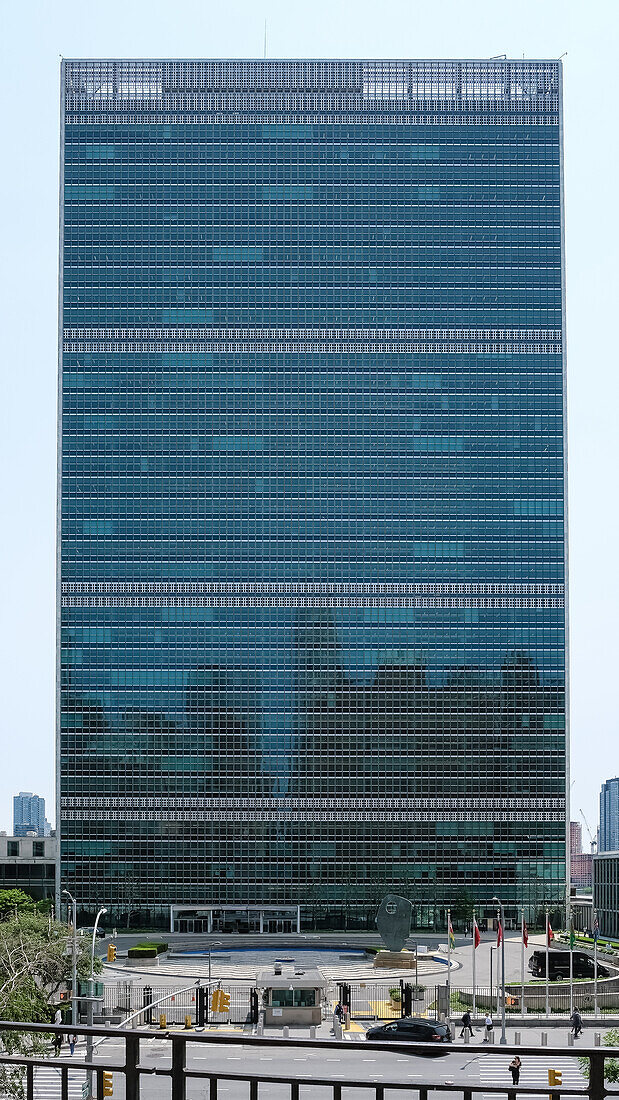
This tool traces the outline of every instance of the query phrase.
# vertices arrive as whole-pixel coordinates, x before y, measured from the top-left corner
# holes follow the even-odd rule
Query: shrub
[[[155,947],[143,946],[136,946],[128,950],[128,958],[139,958],[143,959],[148,958],[156,958],[157,954],[157,951]]]
[[[391,1000],[399,1002],[401,1001],[401,991],[400,987],[393,987],[389,989],[389,995]]]
[[[138,948],[142,949],[146,948],[155,950],[157,955],[158,954],[165,951],[168,949],[168,944],[163,942],[152,941],[143,941],[136,945],[134,945]]]
[[[615,1083],[619,1080],[619,1059],[613,1058],[607,1058],[605,1061],[605,1069],[604,1073],[606,1082]],[[619,1046],[619,1029],[611,1029],[603,1036],[603,1045],[608,1046]],[[589,1079],[590,1073],[590,1062],[588,1057],[583,1057],[578,1059],[580,1067],[585,1078]]]

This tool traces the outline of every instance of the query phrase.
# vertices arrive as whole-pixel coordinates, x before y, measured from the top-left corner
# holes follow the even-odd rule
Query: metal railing
[[[73,1029],[78,1036],[108,1037],[122,1043],[121,1058],[105,1057],[105,1043],[101,1043],[96,1061],[74,1063],[58,1057],[49,1058],[0,1052],[0,1069],[21,1071],[24,1077],[24,1100],[35,1100],[35,1071],[42,1066],[57,1069],[59,1087],[55,1095],[47,1086],[45,1100],[69,1100],[69,1083],[92,1070],[94,1098],[103,1100],[106,1074],[120,1075],[125,1100],[148,1100],[152,1092],[147,1083],[156,1078],[170,1080],[170,1100],[189,1100],[188,1085],[197,1081],[201,1087],[200,1095],[217,1100],[219,1085],[225,1082],[245,1082],[247,1100],[268,1100],[270,1085],[286,1086],[290,1100],[299,1100],[302,1086],[322,1087],[324,1100],[342,1100],[347,1089],[362,1089],[369,1100],[384,1100],[388,1093],[403,1093],[425,1100],[433,1093],[446,1093],[467,1100],[489,1095],[515,1100],[520,1096],[549,1094],[550,1100],[560,1100],[560,1096],[580,1096],[600,1100],[609,1095],[619,1096],[619,1091],[605,1088],[605,1059],[617,1057],[617,1048],[600,1046],[572,1048],[526,1045],[487,1047],[483,1056],[500,1059],[497,1071],[504,1075],[506,1057],[517,1053],[528,1058],[589,1059],[589,1078],[584,1087],[499,1085],[456,1080],[457,1072],[451,1067],[450,1080],[442,1083],[394,1080],[371,1081],[359,1074],[345,1079],[299,1072],[282,1074],[222,1069],[207,1071],[191,1067],[187,1051],[204,1044],[277,1049],[289,1059],[295,1052],[309,1048],[330,1053],[353,1054],[352,1044],[329,1040],[272,1038],[252,1035],[217,1035],[213,1033],[123,1030],[84,1026]],[[27,1024],[0,1021],[0,1038],[5,1039],[7,1032],[43,1037],[67,1030],[60,1025]],[[168,1065],[142,1060],[141,1044],[156,1037],[169,1043]],[[372,1042],[371,1050],[402,1054],[403,1043]],[[406,1043],[409,1053],[437,1054],[436,1046],[431,1043]],[[203,1087],[208,1082],[208,1093]]]

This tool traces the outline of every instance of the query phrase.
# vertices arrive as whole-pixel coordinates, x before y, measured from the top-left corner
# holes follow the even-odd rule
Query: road
[[[282,1040],[279,1045],[252,1046],[221,1043],[189,1045],[187,1055],[187,1068],[222,1074],[250,1074],[297,1077],[310,1081],[319,1078],[343,1083],[348,1080],[363,1081],[368,1085],[399,1081],[413,1088],[423,1083],[454,1084],[454,1089],[510,1084],[508,1065],[512,1056],[494,1045],[491,1052],[480,1043],[481,1032],[469,1046],[457,1041],[450,1054],[436,1058],[423,1057],[407,1050],[395,1053],[376,1050],[362,1037],[326,1048],[299,1047]],[[540,1098],[548,1096],[548,1068],[561,1070],[563,1088],[581,1088],[585,1083],[576,1059],[568,1058],[565,1052],[523,1057],[521,1084],[527,1087],[540,1087]],[[141,1064],[147,1067],[162,1069],[170,1067],[170,1044],[158,1036],[141,1041]],[[145,1075],[142,1079],[141,1100],[170,1100],[170,1079]],[[218,1084],[218,1095],[226,1100],[248,1100],[248,1083],[228,1078]],[[121,1065],[123,1058],[121,1040],[111,1039],[98,1048],[97,1058]],[[262,1086],[259,1100],[289,1100],[290,1087],[270,1082]],[[329,1094],[324,1087],[304,1083],[300,1090],[301,1100],[328,1100]],[[209,1095],[206,1081],[189,1081],[186,1100],[204,1100]],[[373,1095],[366,1087],[345,1089],[346,1100],[366,1100]],[[123,1075],[114,1073],[114,1100],[124,1100]],[[549,1036],[550,1043],[567,1046],[567,1031],[555,1029]],[[530,1045],[541,1046],[539,1029],[528,1029],[523,1038]],[[57,1100],[51,1093],[47,1100]],[[507,1042],[514,1039],[510,1031]]]

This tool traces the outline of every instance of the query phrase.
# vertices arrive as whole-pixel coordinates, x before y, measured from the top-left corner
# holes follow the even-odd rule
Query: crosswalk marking
[[[35,1067],[34,1072],[34,1100],[60,1100],[61,1092],[61,1072],[59,1067],[51,1066]],[[69,1064],[68,1081],[68,1100],[82,1100],[82,1086],[85,1080],[85,1072],[81,1070],[79,1064],[84,1058],[84,1052],[76,1054]]]
[[[539,1094],[546,1100],[548,1093],[548,1068],[554,1068],[562,1073],[562,1088],[584,1088],[587,1083],[576,1060],[572,1058],[550,1057],[543,1060],[533,1056],[524,1062],[520,1076],[520,1085],[527,1087],[544,1087],[544,1092]],[[505,1085],[506,1080],[510,1082],[509,1064],[511,1057],[503,1059],[496,1056],[481,1056],[479,1063],[480,1086]],[[496,1094],[482,1094],[481,1100],[496,1100]],[[535,1100],[530,1096],[527,1100]]]

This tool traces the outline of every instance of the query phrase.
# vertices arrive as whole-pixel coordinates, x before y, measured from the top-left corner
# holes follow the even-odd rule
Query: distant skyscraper
[[[619,850],[619,777],[615,777],[604,782],[601,789],[600,800],[599,851],[602,852]]]
[[[582,853],[582,826],[579,822],[570,821],[570,855],[573,857]]]
[[[284,906],[302,905],[302,921],[373,927],[378,900],[390,889],[413,899],[416,924],[434,926],[457,897],[474,898],[480,915],[493,916],[498,892],[512,920],[565,900],[566,815],[563,247],[561,67],[558,61],[65,61],[62,68],[62,278],[59,710],[61,876],[84,905],[139,909],[141,923],[167,922],[170,903],[182,904],[186,929],[203,927],[200,906],[238,906],[241,922],[257,921],[248,905],[269,906],[268,927]]]
[[[39,836],[49,836],[51,827],[45,816],[45,800],[37,795],[30,792],[20,792],[13,799],[13,832],[15,836],[24,836],[30,832],[35,832]]]

